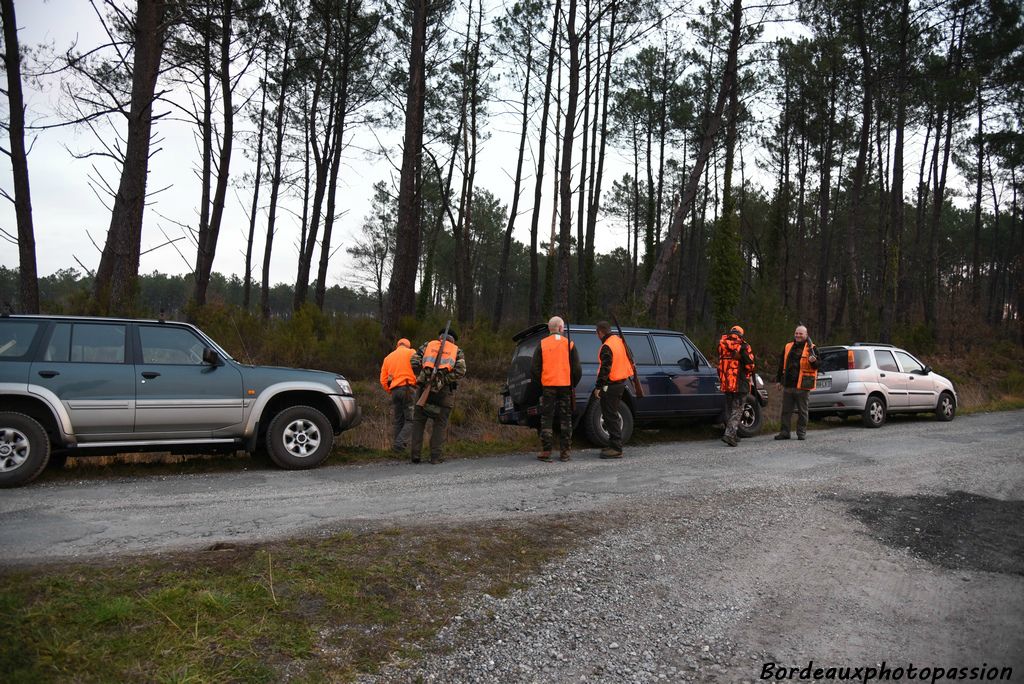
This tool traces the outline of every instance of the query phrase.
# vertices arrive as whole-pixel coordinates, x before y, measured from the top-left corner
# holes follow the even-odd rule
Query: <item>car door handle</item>
[[[909,376],[908,379],[908,380],[913,381],[915,378],[913,376]]]
[[[38,372],[39,376],[46,378],[52,378],[60,374],[58,371],[52,370],[42,370]]]
[[[151,371],[145,371],[141,373],[142,377],[148,379],[152,379],[160,376],[161,374],[159,372]]]
[[[879,377],[883,378],[887,376],[886,375],[885,373],[881,373],[880,372]]]

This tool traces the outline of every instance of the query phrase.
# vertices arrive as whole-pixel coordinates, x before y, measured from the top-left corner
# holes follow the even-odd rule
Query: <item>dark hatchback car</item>
[[[717,371],[691,341],[682,333],[669,330],[626,328],[622,333],[633,355],[644,396],[638,398],[629,382],[620,407],[623,424],[623,440],[628,442],[635,424],[691,419],[723,422],[725,409],[725,396],[720,390]],[[531,372],[533,356],[547,331],[546,325],[539,324],[515,334],[513,338],[517,345],[509,368],[506,385],[503,389],[504,403],[499,412],[499,423],[540,428],[540,388],[532,381]],[[571,325],[568,332],[578,351],[583,372],[576,394],[575,414],[590,441],[605,446],[608,438],[601,416],[599,403],[591,400],[596,381],[600,343],[593,326]],[[754,436],[761,431],[761,409],[767,402],[767,391],[761,377],[755,374],[752,391],[745,404],[740,429],[741,436]]]

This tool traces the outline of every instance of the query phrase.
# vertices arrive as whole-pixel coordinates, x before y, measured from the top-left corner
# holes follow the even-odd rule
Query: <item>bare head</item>
[[[550,318],[547,324],[549,332],[553,334],[563,334],[565,327],[564,321],[561,317],[555,316]]]
[[[794,341],[798,343],[806,340],[808,336],[808,331],[806,326],[800,325],[795,328],[794,334]]]
[[[599,338],[603,340],[609,336],[611,332],[611,328],[610,324],[606,321],[599,321],[596,326],[596,333]]]

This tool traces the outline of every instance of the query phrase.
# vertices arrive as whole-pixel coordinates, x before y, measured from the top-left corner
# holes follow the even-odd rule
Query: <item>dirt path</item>
[[[807,442],[775,442],[764,436],[731,449],[715,442],[671,444],[631,450],[622,462],[599,461],[594,452],[581,452],[570,464],[540,463],[525,454],[447,463],[437,467],[400,464],[329,468],[303,473],[265,471],[45,484],[0,494],[0,548],[7,563],[203,547],[222,541],[251,541],[380,522],[515,519],[534,525],[571,512],[603,522],[608,531],[551,565],[527,587],[501,599],[478,596],[441,633],[422,662],[394,664],[367,681],[536,682],[760,681],[766,662],[803,669],[812,660],[815,667],[1012,667],[1017,681],[1024,672],[1024,412],[966,416],[948,424],[913,419],[870,431],[852,425],[812,432]]]

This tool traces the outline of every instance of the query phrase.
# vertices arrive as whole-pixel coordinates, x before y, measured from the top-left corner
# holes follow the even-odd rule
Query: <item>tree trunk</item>
[[[275,232],[278,199],[282,177],[282,162],[284,138],[285,104],[290,75],[290,53],[292,45],[294,18],[289,18],[283,49],[280,89],[275,120],[275,147],[271,185],[271,191],[266,238],[262,268],[261,297],[261,316],[265,319],[269,318],[270,312],[269,296],[270,288],[270,263]]]
[[[268,65],[269,51],[265,52],[264,83],[261,87],[261,103],[257,139],[257,151],[255,169],[253,198],[251,205],[245,257],[245,266],[243,290],[243,308],[248,311],[250,305],[251,295],[252,267],[252,256],[258,207],[258,202],[262,180],[265,120],[266,116],[266,87],[265,83],[268,76]]]
[[[232,31],[231,26],[233,0],[223,0],[219,74],[223,111],[223,131],[217,166],[217,179],[213,197],[212,210],[204,241],[200,235],[199,254],[197,261],[194,301],[199,305],[205,304],[215,254],[224,211],[229,174],[229,168],[233,142],[233,111],[230,69],[231,59],[230,52]]]
[[[118,188],[113,204],[107,238],[96,273],[94,306],[97,313],[103,315],[131,315],[135,309],[143,216],[145,203],[155,92],[167,27],[164,21],[165,2],[161,0],[138,0],[133,40],[134,44],[131,96],[124,160]]]
[[[21,313],[36,314],[40,311],[39,295],[27,154],[24,137],[25,123],[25,105],[22,91],[20,50],[14,4],[13,0],[0,0],[3,24],[5,52],[3,56],[6,70],[9,107],[9,122],[8,127],[14,188],[14,200],[17,227],[19,258],[19,287],[20,307]]]
[[[897,70],[895,86],[896,105],[895,132],[890,199],[890,217],[891,235],[885,251],[888,266],[885,270],[885,279],[882,286],[881,327],[881,341],[887,343],[892,339],[897,293],[897,285],[902,279],[902,270],[900,266],[905,219],[904,196],[904,141],[907,103],[904,91],[907,76],[906,61],[909,32],[909,0],[902,0],[901,4]]]
[[[984,168],[983,164],[984,156],[984,142],[983,93],[980,82],[977,91],[978,141],[976,193],[975,201],[971,275],[971,303],[976,310],[980,303],[981,287],[980,276],[980,252],[982,213],[982,197]]]
[[[545,166],[547,129],[553,77],[555,69],[554,65],[558,47],[559,21],[561,10],[561,0],[555,0],[552,23],[551,38],[548,54],[537,157],[538,163],[534,194],[534,203],[531,219],[530,275],[528,316],[530,321],[536,321],[540,315],[540,299],[538,245],[539,221],[540,217],[543,181]]]
[[[560,179],[560,227],[557,272],[557,287],[555,308],[564,316],[568,314],[570,301],[569,288],[572,227],[572,163],[575,133],[576,116],[579,94],[579,48],[580,38],[576,29],[577,0],[569,0],[569,4],[566,35],[569,49],[569,87],[565,118]]]
[[[737,59],[742,23],[742,0],[733,0],[731,14],[732,26],[726,64],[715,108],[707,123],[703,140],[687,182],[686,190],[681,201],[674,214],[673,219],[642,297],[642,302],[645,310],[651,311],[657,295],[668,272],[669,263],[680,238],[686,213],[686,208],[696,194],[699,182],[719,128],[727,98],[737,74]]]
[[[426,90],[425,64],[428,0],[411,0],[413,9],[409,67],[409,79],[406,103],[403,154],[399,190],[395,256],[389,286],[389,300],[383,327],[383,336],[389,339],[393,337],[401,317],[415,313],[415,289],[421,239],[419,222],[417,218],[417,181],[422,160],[423,122]]]

